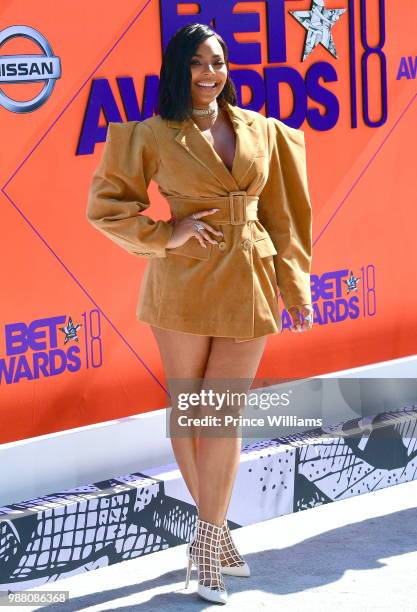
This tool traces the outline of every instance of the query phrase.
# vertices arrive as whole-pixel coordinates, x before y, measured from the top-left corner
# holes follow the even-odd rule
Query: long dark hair
[[[193,23],[185,26],[176,31],[170,40],[164,53],[161,67],[158,94],[157,111],[163,119],[168,119],[182,121],[190,117],[192,112],[191,79],[190,61],[199,45],[207,38],[214,35],[222,46],[225,62],[228,69],[228,50],[222,37],[205,24]],[[237,97],[235,87],[229,75],[221,92],[216,98],[220,109],[226,101],[233,105],[237,105]]]

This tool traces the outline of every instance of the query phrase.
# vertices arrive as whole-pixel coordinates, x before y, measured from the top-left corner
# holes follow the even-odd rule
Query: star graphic
[[[324,0],[312,0],[311,10],[288,11],[307,31],[302,60],[303,62],[318,44],[322,44],[333,56],[337,58],[336,48],[332,36],[331,29],[335,24],[343,13],[348,9],[324,9]]]
[[[354,276],[352,271],[351,270],[350,276],[348,280],[343,279],[343,281],[347,286],[348,290],[347,291],[348,295],[351,291],[357,291],[358,289],[358,282],[360,281],[360,277],[356,277]]]
[[[77,336],[77,330],[83,325],[79,324],[75,325],[74,327],[71,316],[69,319],[68,323],[69,324],[64,327],[60,327],[59,330],[62,331],[65,335],[65,339],[64,344],[65,344],[70,340],[74,339],[77,343],[79,340]]]

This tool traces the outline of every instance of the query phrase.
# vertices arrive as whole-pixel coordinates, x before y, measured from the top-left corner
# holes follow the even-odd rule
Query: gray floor
[[[225,577],[230,599],[226,606],[213,605],[200,599],[196,593],[196,570],[188,591],[184,591],[185,565],[185,545],[42,586],[37,589],[70,590],[70,603],[45,607],[42,610],[131,610],[168,612],[216,609],[247,611],[269,610],[333,612],[401,609],[409,612],[417,610],[417,480],[286,516],[234,531],[234,537],[252,570],[252,578]],[[39,608],[19,607],[20,611]]]

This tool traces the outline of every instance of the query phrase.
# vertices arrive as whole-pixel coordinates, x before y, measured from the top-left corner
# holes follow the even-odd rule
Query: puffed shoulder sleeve
[[[106,140],[99,164],[93,174],[89,190],[86,217],[93,226],[117,244],[133,255],[146,256],[166,257],[165,249],[174,229],[173,225],[168,221],[159,220],[155,221],[149,217],[142,214],[150,205],[147,189],[150,182],[157,170],[159,157],[157,144],[152,129],[143,122],[132,121],[124,123],[109,122]]]
[[[258,218],[270,235],[277,251],[274,260],[277,282],[286,310],[295,305],[311,304],[310,274],[312,257],[312,211],[307,178],[305,136],[302,130],[293,128],[274,118],[268,117],[270,163],[268,179],[259,195]]]

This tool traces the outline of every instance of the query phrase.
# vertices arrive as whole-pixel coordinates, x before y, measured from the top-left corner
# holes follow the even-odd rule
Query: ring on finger
[[[199,223],[195,223],[194,225],[197,231],[200,232],[204,229],[204,225],[203,225]]]

